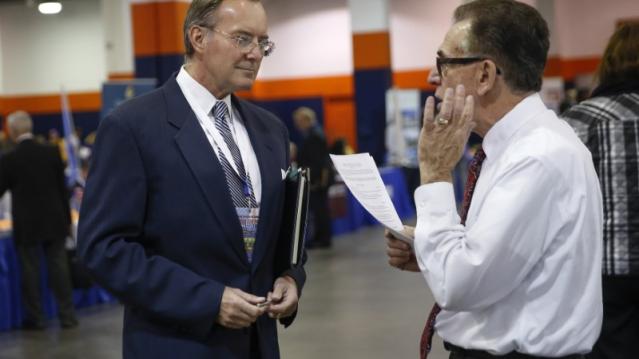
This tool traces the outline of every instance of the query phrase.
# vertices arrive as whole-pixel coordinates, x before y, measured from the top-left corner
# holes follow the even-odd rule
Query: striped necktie
[[[212,110],[213,115],[216,128],[223,138],[228,148],[237,169],[237,173],[233,168],[224,154],[218,146],[218,154],[227,179],[227,183],[233,202],[236,207],[246,207],[257,208],[257,202],[253,190],[250,176],[246,171],[242,159],[240,151],[234,139],[229,123],[226,119],[229,113],[226,103],[222,101],[217,101]]]
[[[482,148],[480,146],[470,163],[462,207],[460,215],[461,219],[461,224],[465,224],[468,212],[474,191],[476,183],[480,173],[482,165],[486,155]],[[437,303],[435,303],[432,308],[429,315],[420,340],[420,359],[426,359],[431,349],[433,335],[436,318],[441,309]]]

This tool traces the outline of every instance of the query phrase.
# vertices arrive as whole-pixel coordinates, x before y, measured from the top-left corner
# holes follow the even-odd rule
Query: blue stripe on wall
[[[44,114],[32,115],[33,125],[33,133],[36,135],[41,135],[47,138],[50,129],[56,129],[62,137],[63,132],[62,123],[62,117],[60,113],[56,113],[54,114]],[[100,117],[100,112],[73,112],[73,118],[76,129],[80,129],[82,137],[86,137],[90,133],[96,130],[98,126]]]
[[[158,81],[158,86],[161,86],[173,73],[178,71],[183,64],[184,58],[182,54],[178,54],[174,55],[163,55],[155,56],[135,57],[135,78],[156,78]]]
[[[392,74],[390,69],[380,69],[376,70],[355,70],[354,75],[356,116],[357,126],[357,140],[359,152],[369,152],[373,157],[377,164],[383,164],[386,152],[385,145],[386,111],[385,103],[386,99],[386,91],[392,86]]]

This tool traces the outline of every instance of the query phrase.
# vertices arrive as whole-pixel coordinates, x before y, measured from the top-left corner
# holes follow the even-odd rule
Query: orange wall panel
[[[136,3],[131,5],[134,54],[136,56],[149,56],[156,55],[158,51],[158,39],[156,31],[157,26],[156,3]]]
[[[356,120],[355,117],[355,105],[352,98],[325,98],[323,102],[324,110],[324,129],[329,147],[338,138],[343,137],[353,149],[357,148]]]
[[[567,81],[572,81],[577,75],[595,73],[601,60],[599,57],[564,59],[556,57],[549,57],[547,61],[545,70],[544,71],[544,76],[551,77],[561,77]]]
[[[353,52],[354,66],[355,70],[377,69],[382,68],[388,68],[391,66],[390,39],[388,31],[376,33],[354,34],[353,37]]]
[[[159,54],[181,54],[185,52],[183,36],[183,25],[188,8],[190,4],[185,2],[169,2],[167,3],[158,3],[157,10],[159,28],[157,29],[160,40],[159,45]]]
[[[183,37],[183,24],[189,4],[184,2],[162,2],[160,3],[136,3],[131,5],[134,49],[135,56],[151,56],[169,54],[178,54],[184,52]]]

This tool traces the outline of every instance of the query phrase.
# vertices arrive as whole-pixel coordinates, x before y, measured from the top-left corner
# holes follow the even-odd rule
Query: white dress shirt
[[[602,319],[601,267],[602,251],[602,202],[599,184],[589,152],[568,125],[543,104],[537,93],[524,99],[492,127],[484,138],[483,147],[486,155],[470,206],[465,226],[460,224],[452,184],[444,182],[423,185],[416,190],[417,220],[414,245],[419,266],[438,304],[443,308],[436,321],[436,331],[446,341],[463,348],[485,350],[495,354],[503,354],[512,351],[550,357],[589,352],[599,335]]]
[[[220,149],[235,171],[239,173],[229,149],[222,136],[216,128],[211,111],[218,100],[226,103],[229,113],[232,118],[231,125],[228,127],[232,129],[235,140],[240,152],[244,166],[250,177],[256,201],[261,203],[261,178],[259,165],[246,128],[237,110],[233,107],[230,94],[222,99],[217,99],[203,86],[199,83],[182,67],[177,76],[176,80],[186,99],[196,116],[219,161],[219,155],[218,148]],[[227,118],[228,122],[231,118]]]

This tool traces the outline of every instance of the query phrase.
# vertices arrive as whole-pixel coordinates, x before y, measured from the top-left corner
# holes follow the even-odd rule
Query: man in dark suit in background
[[[279,236],[284,196],[284,176],[289,156],[288,133],[283,123],[270,113],[234,96],[233,91],[250,88],[254,81],[261,62],[275,47],[268,37],[266,15],[260,0],[194,0],[189,7],[184,26],[186,62],[179,72],[160,88],[123,104],[103,120],[98,131],[80,217],[78,247],[83,260],[98,282],[116,295],[125,305],[123,340],[123,358],[279,358],[275,318],[288,327],[296,314],[298,298],[305,279],[304,267],[289,268],[289,258],[284,249],[291,244]]]
[[[31,117],[25,112],[19,111],[8,115],[8,123],[10,136],[17,144],[14,150],[0,158],[0,196],[7,190],[11,191],[12,201],[13,235],[20,264],[22,285],[22,295],[26,317],[22,324],[25,329],[45,329],[39,288],[41,253],[43,248],[46,259],[49,281],[57,301],[60,321],[63,328],[72,328],[78,325],[74,312],[72,297],[72,290],[65,247],[65,240],[69,233],[71,221],[68,195],[64,175],[64,166],[57,147],[36,143],[33,138]]]
[[[312,230],[311,241],[307,244],[307,248],[327,248],[331,246],[332,229],[328,203],[328,190],[333,180],[333,175],[328,148],[324,134],[317,123],[315,111],[307,107],[300,107],[293,113],[294,125],[303,134],[303,140],[298,150],[297,162],[300,167],[310,168],[311,181],[309,206],[312,218]]]

